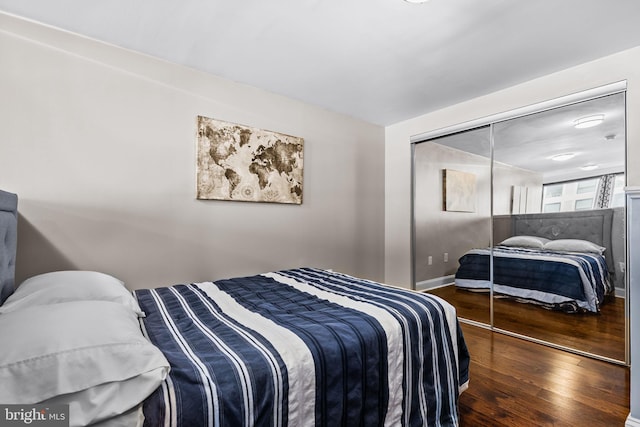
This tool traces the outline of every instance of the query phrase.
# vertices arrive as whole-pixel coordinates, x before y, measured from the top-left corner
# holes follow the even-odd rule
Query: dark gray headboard
[[[16,194],[10,193],[0,190],[0,305],[14,290],[15,270],[15,266],[17,243],[17,203],[18,199]]]
[[[600,210],[531,214],[513,215],[512,222],[513,235],[533,235],[550,239],[581,239],[586,240],[611,249],[611,233],[613,217],[613,211],[609,209],[598,209]]]
[[[623,275],[615,273],[620,273],[619,262],[624,262],[624,232],[617,229],[625,226],[621,222],[624,217],[623,208],[613,208],[569,212],[512,215],[512,235],[531,235],[553,239],[580,239],[587,240],[607,248],[605,255],[609,269],[613,276],[621,276],[615,279],[617,287],[624,287]]]

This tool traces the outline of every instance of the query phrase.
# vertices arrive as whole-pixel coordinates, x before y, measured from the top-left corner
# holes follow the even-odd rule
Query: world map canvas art
[[[303,192],[303,138],[283,134],[205,117],[198,115],[197,162],[197,199],[206,199],[301,204]]]

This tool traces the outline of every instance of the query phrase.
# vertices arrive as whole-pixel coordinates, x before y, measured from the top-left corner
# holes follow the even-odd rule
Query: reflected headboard
[[[17,203],[18,199],[16,194],[11,193],[0,190],[0,305],[14,290],[15,270],[15,266],[17,243]]]
[[[611,249],[611,235],[613,212],[609,209],[596,210],[568,212],[532,214],[513,215],[512,221],[513,235],[533,235],[550,239],[581,239],[586,240]]]
[[[618,262],[624,262],[624,232],[617,229],[625,226],[620,222],[624,216],[623,208],[612,208],[583,211],[512,215],[512,235],[531,235],[553,239],[578,239],[587,240],[607,248],[605,256],[609,270],[614,276],[619,273]]]

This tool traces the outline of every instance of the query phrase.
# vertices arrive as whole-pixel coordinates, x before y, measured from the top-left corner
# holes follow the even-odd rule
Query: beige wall
[[[629,166],[627,176],[629,185],[640,185],[640,169],[632,167],[634,160],[640,158],[640,121],[632,118],[640,116],[640,51],[639,47],[540,78],[500,91],[386,127],[385,152],[386,173],[385,178],[385,279],[387,283],[407,287],[411,286],[411,263],[410,244],[411,234],[410,211],[411,197],[410,138],[415,135],[477,119],[619,81],[627,79],[627,153]]]
[[[458,267],[458,258],[471,248],[488,246],[490,242],[491,182],[489,158],[476,155],[429,142],[416,144],[414,157],[415,183],[415,202],[414,206],[416,266],[415,279],[419,289],[441,285],[438,281],[430,284],[420,283],[425,281],[453,275]],[[445,211],[443,207],[443,169],[451,169],[475,175],[476,181],[475,212],[465,212]]]
[[[55,269],[94,269],[114,274],[135,288],[223,278],[300,266],[326,267],[377,280],[384,280],[384,128],[259,90],[76,36],[0,14],[0,188],[19,194],[20,231],[16,279]],[[304,202],[301,206],[195,200],[195,143],[197,114],[304,137]]]
[[[493,196],[494,200],[493,211],[494,215],[506,215],[512,213],[539,213],[541,210],[543,186],[543,179],[542,175],[531,171],[495,162],[493,170]],[[513,210],[512,202],[514,186],[524,189],[522,196],[521,207],[519,212]]]

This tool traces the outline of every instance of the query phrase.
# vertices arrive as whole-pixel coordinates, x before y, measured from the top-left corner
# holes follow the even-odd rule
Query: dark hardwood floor
[[[495,327],[579,350],[585,352],[598,354],[612,359],[625,361],[625,322],[624,299],[610,296],[602,306],[599,314],[590,313],[572,314],[548,310],[532,304],[522,303],[507,299],[494,298],[494,323]],[[488,294],[459,289],[452,285],[430,290],[429,292],[440,296],[456,307],[459,317],[486,323],[490,322]]]
[[[539,426],[556,426],[623,427],[629,412],[629,368],[588,358],[466,324],[461,325],[471,357],[469,388],[460,396],[459,407],[462,427]]]

